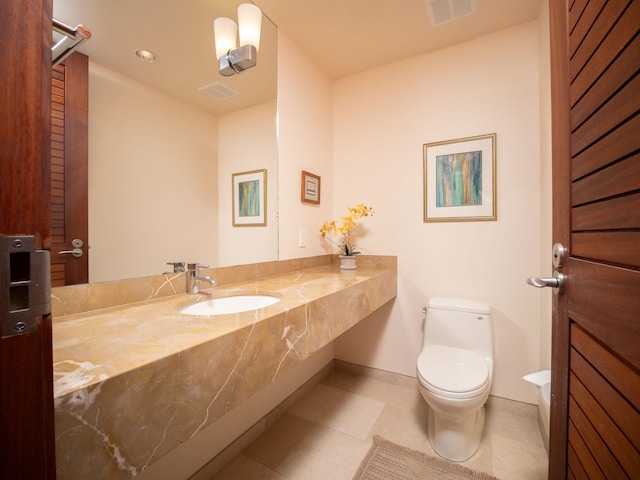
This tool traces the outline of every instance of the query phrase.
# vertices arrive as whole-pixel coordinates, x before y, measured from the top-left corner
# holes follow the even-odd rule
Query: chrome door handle
[[[72,256],[77,258],[82,256],[84,251],[80,248],[75,248],[72,250],[60,251],[59,254],[64,255],[72,255]]]
[[[557,295],[561,293],[563,288],[565,279],[565,275],[554,270],[553,277],[530,277],[526,280],[528,284],[538,288],[550,287],[553,289],[553,293]]]

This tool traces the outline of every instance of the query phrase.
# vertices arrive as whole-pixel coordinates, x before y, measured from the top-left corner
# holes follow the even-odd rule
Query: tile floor
[[[426,436],[427,406],[412,382],[394,380],[391,376],[381,379],[336,368],[299,400],[270,427],[214,476],[211,480],[285,480],[332,480],[351,479],[372,443],[373,434],[377,434],[395,443],[435,455]],[[490,473],[503,480],[547,479],[547,457],[536,419],[536,407],[491,396],[486,407],[486,425],[481,445],[473,457],[462,464]]]

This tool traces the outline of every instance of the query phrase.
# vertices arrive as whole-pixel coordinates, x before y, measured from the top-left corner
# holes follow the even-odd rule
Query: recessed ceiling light
[[[155,63],[158,59],[157,55],[151,51],[142,49],[139,49],[135,51],[136,56],[142,61],[144,61],[150,63]]]

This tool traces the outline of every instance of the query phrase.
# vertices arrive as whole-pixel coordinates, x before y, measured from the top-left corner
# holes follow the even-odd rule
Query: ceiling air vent
[[[475,13],[477,8],[476,3],[477,0],[425,0],[425,5],[427,9],[432,26],[437,26]]]
[[[220,100],[222,100],[238,95],[238,92],[218,81],[199,88],[199,90],[212,96]]]

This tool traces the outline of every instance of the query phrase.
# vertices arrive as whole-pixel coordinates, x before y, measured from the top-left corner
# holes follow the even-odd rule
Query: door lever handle
[[[530,277],[526,280],[528,284],[538,288],[542,288],[547,287],[557,288],[560,282],[557,278],[551,277]]]
[[[81,257],[83,254],[83,250],[79,248],[75,248],[72,250],[67,250],[58,252],[59,254],[64,255],[71,255],[74,257]]]
[[[527,283],[537,288],[551,287],[553,289],[553,293],[557,295],[561,293],[564,285],[565,275],[554,270],[553,277],[530,277],[527,279]]]

